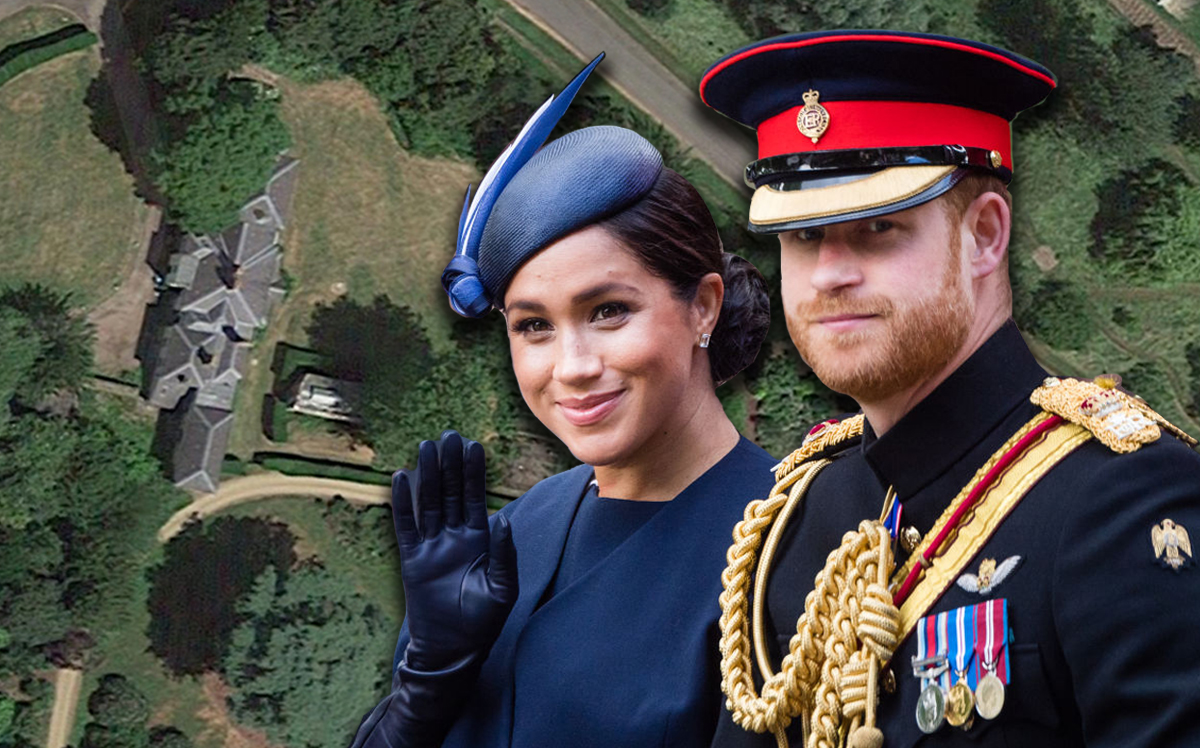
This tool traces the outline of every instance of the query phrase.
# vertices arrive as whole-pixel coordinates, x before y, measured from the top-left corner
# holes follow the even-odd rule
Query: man
[[[1130,746],[1200,745],[1200,583],[1187,531],[1200,528],[1200,459],[1191,440],[1106,376],[1094,382],[1048,377],[1029,352],[1013,322],[1006,253],[1013,218],[1006,184],[1013,173],[1009,121],[1047,96],[1056,83],[1048,70],[1009,52],[969,41],[919,34],[853,31],[782,36],[735,52],[711,67],[700,86],[706,104],[757,131],[761,158],[748,167],[751,230],[779,234],[784,305],[793,342],[824,383],[858,400],[862,414],[817,425],[803,446],[778,466],[776,492],[746,509],[724,576],[721,658],[727,707],[714,746],[827,745]]]

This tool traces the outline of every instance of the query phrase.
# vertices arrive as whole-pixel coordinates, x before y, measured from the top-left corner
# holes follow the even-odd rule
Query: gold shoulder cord
[[[769,562],[787,521],[819,472],[831,462],[827,459],[808,460],[823,450],[862,433],[861,415],[820,431],[777,467],[777,484],[768,498],[750,503],[734,531],[720,604],[722,686],[734,719],[744,729],[760,733],[771,730],[780,746],[788,746],[785,731],[795,717],[802,715],[806,746],[829,748],[842,745],[849,734],[851,746],[866,748],[882,745],[882,733],[875,729],[874,698],[880,662],[888,660],[898,642],[899,616],[887,588],[892,566],[890,536],[879,521],[864,521],[855,532],[845,534],[840,547],[831,554],[807,601],[779,673],[772,672],[761,624]],[[755,655],[765,680],[761,697],[756,694],[750,661],[749,577],[756,561],[766,526],[773,525],[755,581]]]

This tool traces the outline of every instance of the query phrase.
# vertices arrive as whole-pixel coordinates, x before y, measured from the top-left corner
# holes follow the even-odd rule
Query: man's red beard
[[[901,306],[886,297],[849,298],[839,295],[823,295],[797,309],[799,325],[788,324],[793,341],[801,355],[825,385],[860,402],[877,402],[917,385],[940,372],[962,348],[970,329],[973,304],[963,288],[959,247],[951,247],[951,256],[939,290],[934,296]],[[867,329],[838,334],[821,330],[817,319],[844,314],[879,315],[883,324],[869,323]]]

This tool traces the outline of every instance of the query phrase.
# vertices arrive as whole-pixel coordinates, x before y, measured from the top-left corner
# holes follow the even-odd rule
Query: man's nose
[[[832,293],[841,288],[858,284],[862,282],[860,258],[847,243],[836,237],[827,236],[822,239],[817,251],[816,259],[810,281],[814,289],[823,293]]]

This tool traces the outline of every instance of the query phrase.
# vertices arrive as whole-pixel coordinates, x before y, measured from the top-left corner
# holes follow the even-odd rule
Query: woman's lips
[[[594,424],[606,417],[618,404],[624,391],[618,390],[589,396],[582,398],[562,398],[556,402],[561,409],[564,416],[573,426],[586,426]]]

